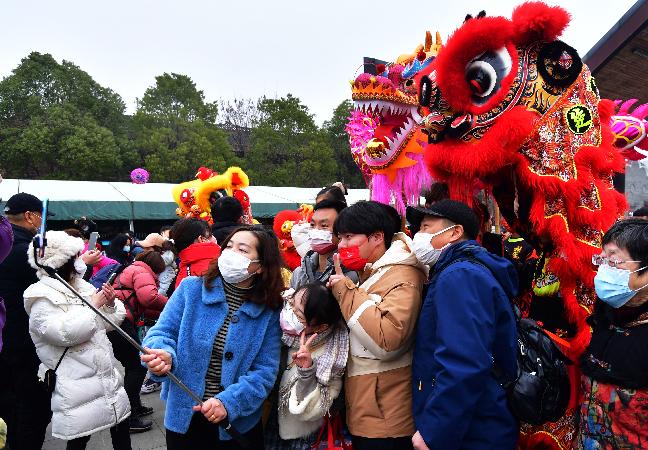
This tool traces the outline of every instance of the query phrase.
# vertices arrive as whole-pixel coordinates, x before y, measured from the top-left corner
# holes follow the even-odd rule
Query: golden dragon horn
[[[432,44],[432,38],[431,33],[430,31],[426,31],[426,33],[424,49],[425,52],[429,52],[431,48]]]

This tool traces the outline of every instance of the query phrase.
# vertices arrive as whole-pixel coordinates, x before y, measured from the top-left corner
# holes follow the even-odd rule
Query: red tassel
[[[384,73],[386,69],[386,66],[383,64],[378,64],[376,67],[376,71],[377,75],[380,75]]]

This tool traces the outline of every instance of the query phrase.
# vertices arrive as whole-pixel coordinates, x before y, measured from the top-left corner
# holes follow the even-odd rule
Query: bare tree
[[[260,111],[258,107],[258,101],[247,98],[242,99],[224,100],[219,101],[220,105],[220,127],[227,132],[229,136],[229,140],[237,156],[244,156],[249,149],[251,131],[258,123],[261,117]]]

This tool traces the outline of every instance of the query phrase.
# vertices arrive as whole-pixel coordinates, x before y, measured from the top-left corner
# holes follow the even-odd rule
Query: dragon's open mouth
[[[354,109],[361,114],[368,127],[373,128],[371,136],[365,143],[368,159],[367,163],[371,166],[380,166],[391,162],[405,146],[414,133],[416,123],[421,119],[415,106],[405,105],[389,101],[369,100],[354,102]]]

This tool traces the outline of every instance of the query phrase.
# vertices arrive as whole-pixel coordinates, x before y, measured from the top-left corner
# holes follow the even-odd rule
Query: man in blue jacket
[[[465,204],[451,200],[443,200],[429,207],[408,208],[407,217],[415,233],[414,246],[419,261],[431,266],[430,284],[419,319],[413,358],[413,411],[417,431],[413,438],[414,449],[451,450],[457,449],[514,450],[518,437],[518,423],[508,408],[505,391],[491,372],[495,363],[507,377],[514,378],[516,371],[516,328],[510,300],[518,290],[517,274],[512,264],[503,258],[490,254],[475,241],[479,232],[479,222],[474,212]]]

